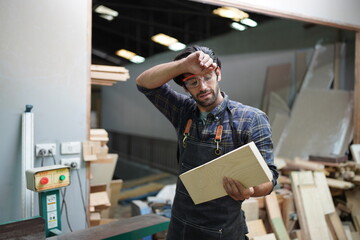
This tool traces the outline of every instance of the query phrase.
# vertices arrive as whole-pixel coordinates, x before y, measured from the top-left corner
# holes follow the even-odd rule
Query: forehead
[[[184,73],[183,75],[185,78],[191,76],[195,76],[193,77],[199,76],[203,76],[212,75],[213,72],[208,72],[210,73],[200,74],[196,74],[188,73]]]

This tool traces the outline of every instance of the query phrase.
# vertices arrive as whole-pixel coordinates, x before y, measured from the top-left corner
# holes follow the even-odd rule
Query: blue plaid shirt
[[[199,119],[199,112],[195,100],[187,95],[181,94],[171,89],[169,85],[167,84],[155,89],[147,89],[141,86],[137,86],[140,92],[144,93],[147,98],[165,115],[175,128],[179,139],[182,139],[185,126],[188,119],[193,118],[189,140],[194,140],[206,143],[214,143],[216,128],[221,120],[223,128],[221,142],[221,146],[225,148],[233,149],[253,141],[256,145],[273,174],[273,184],[275,187],[278,177],[278,173],[274,164],[273,147],[271,136],[271,128],[266,114],[258,109],[230,100],[226,94],[222,93],[224,97],[224,101],[215,108],[209,113],[205,122]],[[236,137],[234,134],[234,129],[236,133]]]

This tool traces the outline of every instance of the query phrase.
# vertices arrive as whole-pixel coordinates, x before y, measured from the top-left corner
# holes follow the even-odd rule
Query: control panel
[[[64,187],[70,185],[70,167],[61,165],[54,165],[52,166],[48,166],[30,169],[26,170],[27,188],[30,190],[37,192],[45,191],[59,188]]]

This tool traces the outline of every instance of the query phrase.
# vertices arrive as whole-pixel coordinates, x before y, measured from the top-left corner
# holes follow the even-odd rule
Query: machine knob
[[[46,177],[42,177],[44,178],[41,178],[40,183],[43,185],[47,184],[49,181],[50,180]]]

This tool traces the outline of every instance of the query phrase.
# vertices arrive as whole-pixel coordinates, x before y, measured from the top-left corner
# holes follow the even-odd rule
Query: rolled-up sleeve
[[[274,159],[273,146],[271,129],[270,124],[266,115],[262,112],[258,112],[254,114],[253,119],[251,123],[250,137],[257,147],[262,155],[272,173],[273,177],[272,183],[274,187],[277,183],[278,173],[277,168],[274,163]]]

